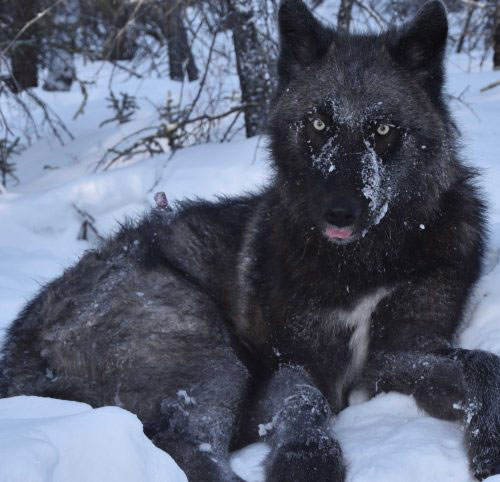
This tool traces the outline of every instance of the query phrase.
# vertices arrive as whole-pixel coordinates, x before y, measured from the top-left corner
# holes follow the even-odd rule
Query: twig
[[[259,150],[261,141],[265,138],[264,137],[263,135],[259,135],[258,138],[254,151],[253,155],[252,164],[255,164],[257,160],[258,150]]]
[[[94,82],[89,82],[78,80],[78,84],[79,83],[82,96],[82,101],[79,106],[77,110],[73,116],[73,120],[76,120],[80,115],[84,113],[84,109],[87,103],[88,99],[88,91],[86,85],[87,84],[96,83]]]
[[[355,4],[360,8],[366,11],[368,14],[370,16],[376,21],[379,26],[379,27],[384,28],[387,24],[388,22],[384,19],[374,10],[371,7],[361,0],[355,0]]]
[[[33,101],[41,108],[44,115],[44,120],[46,120],[52,131],[54,135],[59,141],[64,146],[64,142],[59,132],[58,128],[61,130],[73,141],[74,137],[56,112],[51,109],[47,104],[38,97],[28,90],[27,89],[26,93],[31,99]]]
[[[480,92],[484,92],[486,91],[494,88],[500,86],[500,80],[497,80],[487,85],[480,89]]]
[[[210,43],[209,51],[204,71],[202,78],[200,81],[198,90],[188,112],[188,118],[192,113],[201,95],[203,89],[205,85],[209,70],[210,65],[217,36],[217,30],[213,35],[211,45]]]
[[[89,237],[89,233],[91,233],[96,237],[98,241],[102,241],[105,239],[99,233],[95,226],[96,220],[91,214],[84,210],[80,208],[74,203],[71,204],[77,212],[82,218],[82,222],[77,239],[80,240],[90,241]]]
[[[471,106],[470,104],[463,100],[463,95],[469,90],[470,86],[468,86],[457,96],[456,96],[449,94],[448,95],[449,98],[457,101],[466,107],[476,118],[479,122],[482,122],[480,118]]]
[[[161,139],[166,139],[174,152],[176,149],[171,147],[176,139],[176,134],[184,129],[188,125],[200,122],[214,122],[233,114],[243,111],[245,105],[238,105],[224,112],[215,115],[207,114],[203,114],[190,119],[188,118],[171,125],[153,126],[142,128],[135,132],[126,136],[120,141],[112,147],[108,149],[96,166],[95,171],[105,164],[102,170],[107,170],[116,162],[121,159],[129,159],[137,154],[147,153],[151,155],[157,154],[165,152],[160,142]],[[129,146],[121,150],[118,148],[128,140],[150,130],[155,131],[151,134],[141,138],[134,142]],[[115,154],[112,158],[106,162],[106,159],[109,154]]]
[[[220,141],[222,143],[224,143],[227,139],[230,134],[240,115],[242,111],[239,111],[234,117],[230,124],[226,130]]]

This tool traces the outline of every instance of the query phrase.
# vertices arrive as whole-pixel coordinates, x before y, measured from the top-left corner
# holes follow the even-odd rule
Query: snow
[[[142,432],[142,425],[136,416],[117,407],[106,407],[95,409],[84,403],[69,402],[46,398],[21,396],[0,400],[0,451],[2,463],[0,467],[0,481],[5,482],[100,482],[104,481],[111,482],[186,482],[187,478],[169,455],[154,446]]]
[[[375,225],[379,223],[387,209],[387,206],[381,205],[381,197],[383,196],[382,187],[382,177],[384,173],[383,165],[382,161],[368,141],[365,141],[366,151],[363,155],[361,160],[362,164],[362,177],[364,185],[362,191],[364,195],[369,201],[369,208],[376,219]]]
[[[310,147],[313,161],[313,166],[321,172],[325,177],[332,173],[337,168],[333,162],[334,157],[337,152],[338,148],[336,144],[336,140],[335,136],[332,137],[330,137],[322,147],[319,153],[315,155],[311,145]]]
[[[18,159],[20,185],[7,187],[8,193],[0,197],[0,336],[27,300],[33,296],[42,284],[58,275],[89,247],[89,242],[76,240],[82,220],[75,206],[91,214],[101,235],[111,234],[125,217],[135,217],[152,205],[155,191],[165,191],[170,203],[185,197],[211,198],[220,193],[232,195],[250,190],[266,181],[268,173],[264,140],[238,138],[228,144],[211,144],[181,150],[171,159],[166,155],[116,165],[106,171],[94,171],[104,149],[134,130],[150,123],[155,115],[148,103],[140,99],[141,111],[132,122],[123,125],[107,124],[99,129],[100,122],[110,116],[105,107],[106,88],[99,83],[91,89],[86,113],[75,121],[71,118],[82,100],[76,86],[68,93],[40,93],[68,124],[76,138],[61,146],[50,136],[35,141]],[[89,482],[182,481],[186,479],[169,456],[157,448],[144,436],[140,422],[134,415],[115,407],[93,409],[86,404],[33,397],[18,397],[0,400],[0,482]],[[348,482],[416,482],[434,480],[442,482],[471,482],[460,428],[451,423],[430,418],[420,411],[410,397],[392,393],[348,407],[333,421],[332,429],[341,442],[348,465]],[[449,92],[456,96],[465,91],[462,102],[452,100],[452,108],[464,135],[466,160],[484,170],[481,182],[490,206],[491,234],[485,272],[471,307],[471,322],[461,335],[460,344],[467,348],[480,348],[500,354],[500,169],[498,142],[500,135],[500,87],[481,93],[480,88],[498,79],[499,74],[485,64],[483,72],[465,56],[453,56],[449,62]],[[262,462],[269,448],[259,442],[232,455],[232,467],[245,481],[263,481]],[[132,79],[122,83],[119,90],[135,93],[142,89],[161,99],[165,89],[165,79]],[[89,78],[98,68],[87,65]],[[166,86],[176,95],[175,84]],[[500,481],[498,475],[487,480]]]
[[[416,482],[441,481],[469,482],[470,478],[464,449],[461,440],[463,435],[456,424],[435,420],[423,414],[417,407],[412,398],[394,393],[381,395],[365,403],[345,409],[338,417],[334,425],[334,431],[343,449],[349,468],[347,481],[366,482],[376,481],[393,482],[409,481]]]

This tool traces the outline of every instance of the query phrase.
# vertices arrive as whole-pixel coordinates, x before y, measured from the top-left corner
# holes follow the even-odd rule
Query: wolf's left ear
[[[314,16],[302,0],[283,0],[279,10],[280,52],[278,62],[279,85],[285,85],[304,68],[321,58],[327,51],[332,41],[333,31],[322,25]]]
[[[440,0],[433,0],[425,3],[411,21],[398,30],[395,37],[389,36],[389,50],[394,59],[405,68],[412,71],[430,86],[434,83],[434,87],[441,88],[443,77],[443,62],[448,31],[446,8]]]

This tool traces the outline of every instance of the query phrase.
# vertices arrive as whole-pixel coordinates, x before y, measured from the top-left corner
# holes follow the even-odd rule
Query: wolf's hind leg
[[[330,422],[332,415],[328,402],[312,381],[309,375],[301,367],[283,366],[273,376],[257,406],[258,416],[263,423],[260,427],[260,435],[269,430],[266,440],[271,446],[271,451],[266,461],[266,482],[340,482],[344,480],[345,473],[340,446],[330,433]]]
[[[144,422],[145,432],[157,446],[168,452],[185,472],[190,482],[233,482],[242,481],[232,471],[229,465],[229,447],[239,416],[239,410],[246,393],[248,377],[247,370],[229,346],[207,348],[187,341],[191,348],[192,357],[187,357],[170,378],[167,386],[172,387],[159,402],[155,410]]]

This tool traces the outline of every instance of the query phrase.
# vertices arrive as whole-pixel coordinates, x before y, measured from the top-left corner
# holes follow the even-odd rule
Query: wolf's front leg
[[[267,431],[266,439],[271,446],[271,451],[266,462],[266,482],[310,482],[339,482],[344,480],[345,471],[342,459],[342,453],[338,442],[332,438],[329,427],[332,414],[328,402],[303,368],[291,366],[284,366],[279,369],[269,383],[258,405],[259,415],[265,423],[259,426],[260,435],[264,436]]]
[[[470,350],[458,349],[450,352],[450,356],[463,366],[463,371],[467,387],[467,395],[461,407],[463,414],[462,418],[466,432],[466,440],[471,466],[474,474],[480,481],[492,475],[500,474],[500,358],[493,354],[478,350]]]
[[[473,473],[480,481],[495,474],[500,474],[500,358],[493,354],[481,351],[449,348],[441,350],[437,353],[405,352],[381,352],[373,356],[366,375],[372,394],[380,392],[393,390],[413,395],[418,405],[433,416],[449,420],[456,420],[462,423],[464,427],[468,452]]]

